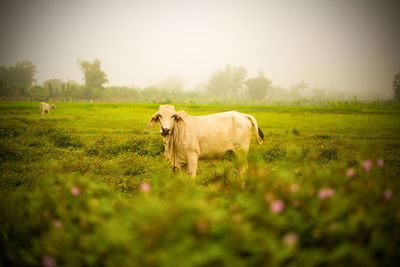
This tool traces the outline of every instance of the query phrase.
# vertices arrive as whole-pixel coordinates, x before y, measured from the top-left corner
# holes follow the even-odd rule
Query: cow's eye
[[[162,117],[161,114],[158,115],[159,119],[163,118]]]

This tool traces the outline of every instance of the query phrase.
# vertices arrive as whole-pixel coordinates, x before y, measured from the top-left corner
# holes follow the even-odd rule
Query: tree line
[[[135,87],[113,86],[104,87],[108,81],[106,73],[101,68],[101,64],[100,60],[96,59],[91,62],[90,61],[78,60],[77,62],[82,72],[84,84],[80,84],[73,80],[64,82],[60,79],[50,79],[46,81],[41,85],[36,84],[35,74],[38,72],[36,66],[30,61],[17,62],[14,66],[0,68],[0,99],[6,99],[40,101],[51,100],[67,101],[82,100],[94,100],[103,99],[110,100],[133,99],[144,100],[178,98],[183,98],[216,97],[232,99],[246,96],[252,99],[260,99],[264,98],[272,88],[271,81],[264,77],[263,73],[260,71],[259,76],[245,80],[247,75],[247,70],[243,67],[236,67],[227,65],[224,70],[219,70],[212,74],[206,87],[199,91],[183,91],[182,87],[185,81],[172,77],[158,84],[141,89]]]
[[[267,98],[281,98],[291,100],[300,99],[307,87],[311,93],[310,98],[317,98],[322,99],[325,95],[325,90],[316,87],[311,88],[303,81],[286,90],[278,86],[272,86],[272,82],[260,70],[256,77],[247,78],[247,71],[244,67],[228,65],[224,68],[212,73],[208,81],[197,90],[183,91],[184,79],[172,76],[158,84],[143,88],[120,86],[105,86],[108,81],[106,73],[102,70],[100,60],[95,59],[91,62],[78,59],[77,63],[83,75],[84,85],[72,80],[65,82],[56,78],[47,80],[41,85],[37,84],[35,77],[37,70],[36,66],[30,61],[17,62],[14,66],[0,67],[0,99],[7,100],[40,101],[126,101],[165,102],[181,100],[195,103],[198,99],[213,100],[216,104],[229,100],[240,100],[263,101]],[[394,99],[400,99],[400,72],[395,77],[393,83]]]

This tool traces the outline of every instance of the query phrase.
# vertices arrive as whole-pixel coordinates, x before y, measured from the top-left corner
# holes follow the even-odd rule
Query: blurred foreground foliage
[[[355,168],[355,175],[352,179],[344,176],[345,169],[330,170],[306,167],[299,169],[303,174],[300,178],[287,169],[278,170],[274,175],[269,175],[267,170],[251,169],[246,191],[241,190],[230,177],[224,176],[212,182],[192,181],[183,176],[178,175],[172,179],[161,174],[154,174],[148,182],[134,183],[132,193],[128,195],[114,190],[110,187],[95,180],[77,175],[48,175],[40,179],[32,189],[17,190],[1,196],[1,257],[5,265],[39,265],[45,256],[51,256],[59,266],[202,266],[206,265],[217,266],[303,265],[310,266],[332,265],[393,266],[400,260],[398,250],[400,244],[399,227],[400,216],[398,195],[389,196],[386,190],[392,186],[386,179],[383,170],[376,167],[368,174],[360,168]],[[322,193],[331,190],[332,194]]]

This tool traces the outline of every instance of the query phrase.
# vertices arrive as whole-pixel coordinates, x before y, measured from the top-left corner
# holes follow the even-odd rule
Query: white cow
[[[247,156],[252,136],[252,130],[254,127],[257,143],[262,144],[263,140],[263,133],[258,127],[256,119],[252,115],[232,111],[203,116],[191,116],[183,111],[175,112],[175,106],[171,105],[160,105],[159,111],[152,116],[148,123],[149,126],[159,122],[160,126],[160,133],[164,139],[165,149],[165,155],[174,167],[180,169],[186,165],[190,176],[195,178],[197,169],[198,159],[207,158],[220,158],[229,151],[234,152],[239,179],[247,170]]]
[[[43,113],[47,113],[47,117],[49,118],[50,111],[57,108],[56,107],[54,104],[48,104],[44,102],[41,102],[40,105],[40,110],[41,120],[43,117]]]

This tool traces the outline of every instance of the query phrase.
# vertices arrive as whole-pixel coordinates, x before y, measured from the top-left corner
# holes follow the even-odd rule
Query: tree
[[[180,92],[182,90],[185,83],[185,82],[184,78],[178,75],[174,75],[176,76],[172,76],[168,77],[159,83],[154,86],[160,89],[165,89],[169,91],[178,91]]]
[[[395,75],[393,83],[394,98],[397,100],[400,99],[400,71],[399,73]]]
[[[248,88],[247,92],[250,97],[251,98],[256,100],[257,99],[264,99],[271,91],[272,90],[271,81],[265,78],[263,72],[259,70],[259,74],[258,77],[249,79],[245,81],[245,83]]]
[[[73,80],[69,80],[69,81],[65,83],[66,91],[66,98],[69,100],[77,99],[81,98],[82,88],[83,86],[79,84],[75,81]]]
[[[237,95],[238,91],[242,88],[244,80],[247,75],[247,70],[243,67],[237,67],[228,65],[225,67],[225,71],[219,70],[213,74],[209,80],[208,89],[211,93],[217,96],[223,96],[227,98],[231,98]]]
[[[141,91],[143,97],[149,99],[154,99],[160,96],[160,90],[157,88],[153,86],[149,86],[145,88]]]
[[[55,78],[57,79],[52,79],[46,80],[43,84],[44,87],[48,90],[48,94],[49,98],[52,98],[56,96],[60,91],[63,83],[61,79],[59,79]]]
[[[311,97],[315,100],[320,100],[324,99],[325,95],[326,95],[326,91],[323,89],[321,89],[315,86],[315,88],[314,86],[311,92]]]
[[[297,84],[290,87],[291,91],[295,92],[299,92],[297,93],[302,94],[306,88],[310,88],[309,87],[303,80]]]
[[[60,90],[62,86],[62,82],[63,83],[61,79],[55,78],[54,79],[50,79],[45,81],[42,85],[48,88],[52,87],[55,90]]]
[[[27,86],[28,87],[30,86],[36,81],[34,77],[37,72],[36,67],[31,61],[27,60],[25,61],[18,62],[14,65],[16,66],[4,67],[0,67],[0,80],[2,84],[23,84]]]
[[[236,95],[242,87],[245,79],[247,75],[247,73],[246,69],[242,66],[238,67],[227,65],[225,69],[225,71],[228,77],[229,81],[229,94],[230,98]]]
[[[48,100],[48,96],[49,97],[47,88],[45,88],[42,86],[36,85],[29,88],[29,95],[31,99],[31,100],[36,101],[43,101]]]
[[[85,91],[84,96],[88,98],[96,97],[100,97],[101,93],[104,88],[104,84],[108,82],[105,72],[101,70],[101,64],[100,60],[96,59],[91,63],[88,61],[83,61],[79,59],[78,64],[80,67],[84,76],[85,86]]]
[[[218,72],[213,73],[209,80],[208,86],[207,87],[210,92],[211,93],[216,96],[222,96],[227,94],[229,90],[229,80],[227,75],[224,71],[220,70],[216,71]]]

